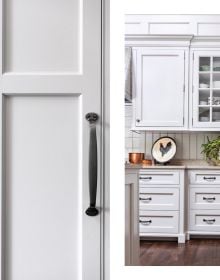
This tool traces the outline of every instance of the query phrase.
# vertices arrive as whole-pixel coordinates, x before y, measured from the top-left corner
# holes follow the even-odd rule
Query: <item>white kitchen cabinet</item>
[[[184,207],[184,170],[166,169],[160,168],[147,170],[145,169],[140,169],[139,180],[139,233],[141,238],[158,237],[177,237],[179,243],[185,243],[185,230]]]
[[[158,234],[170,234],[168,233],[178,234],[179,228],[179,212],[177,211],[140,211],[139,218],[139,225],[141,236],[152,234],[152,236],[156,236]]]
[[[188,173],[188,230],[187,239],[189,239],[191,235],[220,235],[220,183],[219,185],[220,177],[220,170],[189,170]]]
[[[192,52],[192,106],[192,128],[201,128],[209,130],[219,130],[220,126],[220,50],[206,49],[208,50],[197,50]]]
[[[135,88],[134,109],[134,127],[137,129],[145,129],[152,130],[156,129],[165,130],[177,130],[187,128],[187,99],[186,97],[188,93],[187,79],[188,73],[187,62],[188,52],[184,49],[179,49],[173,48],[167,49],[159,48],[139,47],[137,48],[133,48],[134,66],[134,84]]]
[[[131,47],[133,51],[132,66],[133,81],[132,100],[134,106],[132,130],[177,131],[220,131],[220,30],[220,15],[128,15],[127,14],[125,25],[125,45]]]

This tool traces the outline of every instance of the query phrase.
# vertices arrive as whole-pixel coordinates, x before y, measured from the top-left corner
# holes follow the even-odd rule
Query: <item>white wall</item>
[[[175,156],[176,159],[203,159],[203,155],[201,153],[201,144],[207,142],[207,135],[211,139],[213,139],[220,135],[220,133],[190,132],[183,132],[185,133],[180,132],[176,133],[168,132],[146,132],[148,131],[140,132],[134,132],[130,131],[132,119],[132,107],[129,103],[129,105],[125,105],[125,158],[127,161],[129,152],[144,152],[146,158],[151,158],[151,148],[154,142],[160,137],[165,136],[169,136],[176,140],[177,146],[177,152]]]

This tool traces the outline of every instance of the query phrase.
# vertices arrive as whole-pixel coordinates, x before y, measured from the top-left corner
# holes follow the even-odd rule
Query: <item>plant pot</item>
[[[211,165],[218,166],[220,166],[220,159],[213,159],[207,158],[207,162]]]

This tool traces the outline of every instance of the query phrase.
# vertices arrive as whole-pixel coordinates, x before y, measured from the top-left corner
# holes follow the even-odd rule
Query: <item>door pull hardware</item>
[[[139,222],[143,225],[150,225],[152,222],[152,220],[148,220],[144,221],[143,220],[139,220]]]
[[[140,197],[139,199],[140,201],[147,202],[147,203],[153,200],[152,199],[151,197],[146,198]]]
[[[96,207],[97,184],[97,147],[96,126],[96,121],[98,120],[98,116],[96,113],[90,112],[92,113],[87,113],[85,117],[88,122],[89,122],[90,130],[89,151],[89,188],[90,204],[86,211],[84,212],[89,216],[94,216],[98,215],[99,211]]]
[[[204,222],[208,224],[214,224],[216,220],[214,219],[203,219],[203,223]]]
[[[150,177],[141,177],[138,179],[145,180],[152,180],[152,179],[151,175]]]
[[[207,181],[215,181],[216,179],[216,177],[205,177],[204,175],[203,179]]]
[[[215,197],[203,197],[203,201],[204,200],[208,202],[214,202],[215,201]]]

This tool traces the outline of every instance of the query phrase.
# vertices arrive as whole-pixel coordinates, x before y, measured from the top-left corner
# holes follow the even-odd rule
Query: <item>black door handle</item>
[[[96,207],[96,203],[97,185],[97,147],[96,126],[96,122],[98,119],[98,115],[95,113],[90,112],[92,113],[87,113],[85,117],[88,121],[90,126],[90,130],[89,151],[89,188],[90,204],[86,211],[84,212],[89,216],[95,216],[99,213]]]

